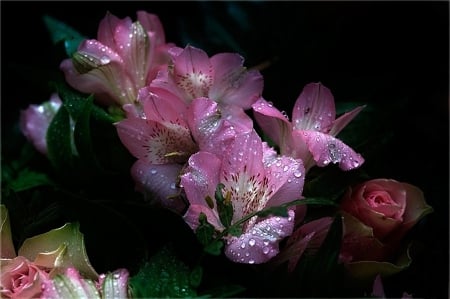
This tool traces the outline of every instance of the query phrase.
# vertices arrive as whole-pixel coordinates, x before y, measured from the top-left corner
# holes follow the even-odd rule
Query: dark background
[[[41,17],[46,14],[64,22],[86,36],[95,38],[98,24],[108,10],[120,18],[131,16],[134,21],[136,10],[145,10],[159,15],[166,32],[166,40],[183,47],[188,42],[207,51],[209,55],[224,51],[238,52],[245,57],[245,65],[251,67],[269,60],[273,63],[262,71],[265,83],[263,96],[290,115],[294,102],[305,84],[318,80],[332,90],[337,102],[360,102],[376,108],[372,130],[387,129],[391,140],[388,146],[371,153],[378,158],[375,163],[366,158],[366,169],[372,177],[387,177],[413,184],[424,190],[427,201],[435,209],[416,229],[422,249],[406,272],[386,283],[395,295],[399,294],[398,285],[409,287],[405,290],[416,298],[448,298],[449,180],[448,172],[449,162],[449,3],[445,1],[383,2],[195,2],[21,2],[1,1],[1,107],[2,151],[7,153],[9,131],[14,129],[21,109],[32,103],[39,103],[48,99],[50,92],[47,81],[61,75],[57,68],[61,60],[58,49],[52,44]]]

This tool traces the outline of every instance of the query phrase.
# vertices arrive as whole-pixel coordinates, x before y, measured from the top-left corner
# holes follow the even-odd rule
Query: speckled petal
[[[116,124],[117,132],[120,139],[124,145],[136,158],[145,160],[151,163],[158,164],[181,162],[186,162],[190,155],[196,151],[196,146],[191,139],[189,131],[186,127],[175,124],[163,124],[150,120],[145,120],[137,118],[129,118],[123,120]]]
[[[200,49],[188,45],[174,60],[174,75],[175,81],[178,87],[185,91],[185,92],[191,99],[208,96],[208,91],[213,83],[214,75],[214,71],[206,52]]]
[[[306,85],[297,99],[293,109],[292,118],[294,129],[307,130],[314,130],[328,133],[335,119],[335,107],[334,98],[330,90],[320,83],[311,83]]]
[[[257,223],[245,233],[238,237],[230,237],[227,242],[225,250],[226,256],[231,260],[238,263],[257,264],[264,263],[268,261],[279,253],[279,242],[284,238],[290,235],[293,230],[295,213],[290,209],[288,217],[284,217],[272,216]]]

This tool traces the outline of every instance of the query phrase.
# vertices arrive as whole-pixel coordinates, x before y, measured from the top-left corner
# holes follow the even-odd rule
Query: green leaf
[[[208,244],[214,239],[215,229],[208,221],[207,223],[207,218],[205,214],[204,213],[200,213],[199,218],[199,225],[195,231],[196,236],[200,243],[204,246]]]
[[[47,155],[52,164],[57,170],[62,171],[68,168],[72,168],[74,161],[74,156],[72,150],[72,143],[70,118],[69,113],[65,106],[63,104],[54,117],[50,124],[48,128],[46,137],[47,145]]]
[[[131,277],[129,283],[133,298],[176,298],[197,297],[196,291],[193,287],[190,280],[191,276],[191,271],[176,255],[173,249],[168,246],[164,246],[161,250],[151,257],[151,259],[143,265],[135,276]]]
[[[18,192],[24,191],[30,189],[41,186],[52,185],[54,184],[50,179],[45,173],[38,172],[27,169],[22,169],[19,173],[15,179],[10,182],[9,186],[13,191]]]
[[[91,96],[84,101],[82,109],[79,114],[77,120],[75,124],[74,133],[74,139],[78,154],[83,161],[94,171],[105,173],[99,162],[96,157],[93,147],[91,135],[91,125],[90,121],[91,117],[91,113],[93,106],[93,97]]]
[[[222,190],[225,186],[223,184],[219,183],[216,188],[215,195],[219,217],[220,220],[225,227],[230,227],[233,216],[233,207],[230,198],[229,199],[230,194],[226,194],[226,196],[224,199],[223,195]]]
[[[78,118],[82,113],[85,108],[85,103],[91,96],[78,92],[66,84],[53,82],[52,84],[69,112],[73,120],[77,121]],[[96,105],[92,105],[92,118],[101,122],[113,124],[117,119],[111,116],[104,110]]]
[[[213,241],[209,243],[204,246],[204,251],[212,255],[216,256],[220,255],[224,244],[222,240],[213,240]]]
[[[62,22],[48,15],[44,15],[43,20],[50,34],[53,43],[57,44],[64,41],[65,51],[66,49],[66,54],[70,57],[76,52],[79,45],[86,37],[85,37],[69,26]]]

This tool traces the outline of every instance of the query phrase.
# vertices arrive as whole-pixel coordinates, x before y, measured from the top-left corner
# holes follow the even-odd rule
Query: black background
[[[95,38],[98,24],[108,10],[120,18],[131,16],[134,21],[136,10],[145,10],[159,15],[165,30],[167,40],[183,47],[188,42],[206,50],[211,55],[223,51],[239,52],[245,57],[247,66],[253,66],[268,60],[273,60],[272,65],[262,71],[265,83],[263,96],[289,114],[295,100],[305,84],[318,80],[331,89],[337,101],[353,101],[385,107],[386,111],[381,111],[374,126],[382,124],[389,126],[393,139],[389,147],[379,154],[383,156],[376,168],[367,161],[373,177],[388,177],[414,184],[423,190],[429,203],[436,210],[421,223],[419,236],[424,244],[423,251],[399,280],[415,298],[448,298],[449,180],[449,138],[449,6],[447,1],[431,2],[256,2],[156,2],[152,1],[130,2],[19,2],[1,1],[1,99],[2,149],[8,145],[8,131],[18,119],[19,111],[31,103],[39,103],[49,98],[48,80],[59,75],[58,66],[61,60],[56,48],[52,43],[41,18],[45,13],[64,22],[86,36]],[[230,35],[233,42],[229,42],[216,30],[217,26],[210,23],[211,19],[219,23]],[[230,12],[234,5],[247,15],[235,21],[236,12]],[[395,277],[388,286],[398,292]],[[396,109],[394,115],[389,108]]]

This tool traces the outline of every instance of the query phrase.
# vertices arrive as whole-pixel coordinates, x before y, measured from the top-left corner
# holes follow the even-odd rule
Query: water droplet
[[[111,61],[110,57],[109,57],[105,55],[103,56],[102,56],[100,60],[102,64],[107,64]]]
[[[269,240],[268,239],[264,239],[263,242],[264,245],[267,246],[269,245]]]
[[[283,171],[286,172],[290,169],[289,168],[286,164],[286,166],[284,166]]]
[[[157,170],[155,169],[151,169],[150,173],[151,171],[151,174],[156,174],[157,172]]]
[[[249,245],[253,247],[256,243],[257,242],[253,239],[250,239],[248,243],[249,243]]]
[[[280,217],[279,217],[277,217],[275,218],[278,223],[281,219]]]
[[[247,246],[246,245],[245,243],[242,243],[240,247],[243,249]]]
[[[264,247],[263,250],[263,254],[268,254],[270,250],[268,247]]]
[[[170,189],[175,190],[176,189],[176,185],[173,181],[170,186]]]
[[[248,264],[249,263],[250,264],[254,264],[256,262],[253,260],[249,260]]]
[[[294,175],[296,178],[300,178],[302,175],[302,173],[300,171],[296,171],[295,173],[294,171]]]

